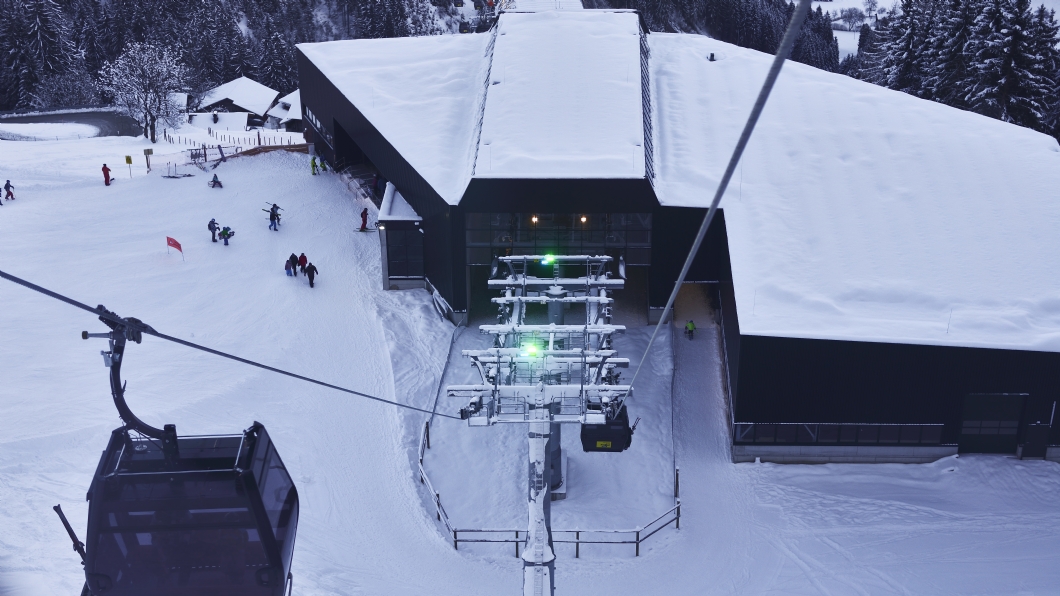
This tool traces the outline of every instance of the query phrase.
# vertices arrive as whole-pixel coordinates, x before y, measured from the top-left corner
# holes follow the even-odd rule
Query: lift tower
[[[491,300],[498,305],[498,323],[479,326],[482,333],[493,336],[493,348],[462,351],[480,373],[480,384],[448,386],[447,396],[464,400],[461,416],[472,426],[488,426],[504,422],[528,425],[528,503],[527,536],[522,556],[524,567],[524,596],[552,595],[554,590],[554,555],[550,525],[550,508],[556,492],[564,485],[560,431],[562,424],[580,424],[582,444],[585,451],[622,451],[629,446],[633,432],[623,402],[631,387],[619,384],[620,368],[629,367],[628,359],[616,357],[611,338],[626,327],[611,324],[613,301],[610,293],[625,286],[622,279],[609,277],[610,256],[572,256],[528,255],[497,258],[488,285],[504,294]],[[533,323],[527,321],[527,306],[545,305],[548,319]],[[584,322],[565,321],[574,305],[584,306]],[[531,275],[551,272],[551,277]]]

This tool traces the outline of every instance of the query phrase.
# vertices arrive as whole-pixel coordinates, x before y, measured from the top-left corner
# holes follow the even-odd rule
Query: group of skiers
[[[287,276],[297,277],[299,270],[308,278],[310,287],[314,287],[314,280],[320,271],[309,261],[303,252],[297,257],[293,252],[286,262],[284,267]]]
[[[13,191],[14,187],[8,179],[3,188],[6,192],[6,196],[4,198],[9,201],[16,199],[14,198]],[[4,204],[0,200],[0,205]]]
[[[318,163],[317,158],[315,155],[311,157],[310,163],[311,167],[312,175],[318,175]],[[328,171],[327,164],[325,160],[322,157],[319,161],[319,167],[321,171],[326,172]]]
[[[212,242],[217,242],[219,237],[222,239],[225,246],[229,245],[229,241],[235,234],[234,230],[227,226],[221,227],[213,217],[208,224],[208,229],[211,233]]]

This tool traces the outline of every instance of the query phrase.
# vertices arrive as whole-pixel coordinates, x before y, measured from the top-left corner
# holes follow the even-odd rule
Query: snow
[[[353,103],[372,124],[450,205],[458,203],[470,179],[475,143],[476,107],[480,101],[488,58],[486,52],[491,34],[466,34],[400,38],[349,40],[297,45],[298,49]]]
[[[787,62],[723,200],[741,334],[1060,351],[1060,309],[1055,282],[1060,276],[1060,204],[1055,199],[1060,183],[1060,145],[1046,135],[800,64]],[[771,62],[770,56],[695,35],[651,34],[652,65],[656,103],[656,191],[663,205],[707,207]],[[711,51],[727,57],[712,63],[705,59]]]
[[[281,125],[291,120],[300,120],[302,116],[300,93],[299,89],[281,98],[277,101],[275,106],[268,111],[268,115],[278,118]]]
[[[630,547],[585,547],[577,560],[568,544],[556,546],[556,579],[558,594],[1052,594],[1060,580],[1060,470],[1056,463],[994,456],[960,456],[925,465],[731,465],[716,328],[703,322],[694,342],[675,337],[672,353],[663,340],[643,374],[654,379],[630,401],[631,415],[644,417],[629,451],[619,454],[584,454],[570,448],[568,500],[553,503],[554,526],[620,527],[669,500],[673,457],[681,469],[682,525],[653,535],[636,559]],[[65,142],[0,142],[0,160],[19,197],[0,209],[0,268],[83,301],[141,318],[160,331],[361,391],[430,408],[440,384],[453,327],[439,317],[426,291],[381,291],[378,241],[354,231],[363,202],[334,174],[311,176],[307,155],[278,152],[230,160],[216,170],[226,187],[209,190],[206,175],[174,180],[142,172],[104,188],[98,164],[151,145],[140,138],[108,137]],[[452,549],[413,470],[424,416],[368,402],[150,338],[127,350],[128,400],[148,423],[175,423],[182,434],[236,432],[258,419],[266,425],[298,486],[302,507],[294,565],[295,593],[305,596],[340,594],[516,594],[523,566],[509,546]],[[81,568],[51,507],[60,502],[83,539],[87,509],[83,495],[111,429],[118,426],[97,341],[81,341],[78,331],[104,329],[92,316],[4,281],[0,286],[0,326],[5,362],[0,404],[0,595],[67,596],[81,589]],[[433,436],[427,463],[445,504],[469,524],[508,526],[507,513],[525,511],[525,439],[515,426],[474,429],[456,423]],[[282,274],[282,261],[292,252],[305,252],[321,270],[316,289]],[[630,326],[618,349],[634,360],[650,329],[643,319],[617,307],[616,322]],[[676,319],[712,320],[702,290],[688,285],[678,297]],[[210,243],[204,224],[212,217],[239,232],[229,247]],[[264,203],[276,199],[286,211],[281,232],[268,231]],[[183,243],[187,260],[165,252],[167,234]],[[458,329],[454,354],[464,342],[482,339],[475,329]],[[445,375],[468,373],[459,355]],[[667,388],[672,373],[675,403],[670,420]],[[441,400],[439,410],[450,414],[460,406]],[[593,508],[609,498],[614,507]]]
[[[227,99],[232,101],[235,105],[260,116],[264,116],[279,96],[279,92],[246,77],[240,77],[212,89],[206,92],[199,102],[199,106],[204,109],[216,103]]]
[[[222,130],[233,130],[241,132],[247,131],[249,112],[221,112],[213,113],[207,112],[205,113],[192,113],[188,114],[188,123],[192,126],[203,129]],[[214,119],[215,114],[217,118],[216,123]]]
[[[638,16],[632,12],[575,11],[571,12],[550,11],[537,13],[505,13],[498,21],[499,34],[494,52],[475,173],[477,177],[508,177],[639,178],[644,176],[643,128],[640,63],[640,34]]]
[[[847,31],[833,30],[833,34],[838,43],[839,55],[839,59],[842,60],[849,55],[856,55],[858,51],[858,42],[860,33],[856,31]]]
[[[383,199],[380,206],[378,221],[382,222],[391,221],[412,221],[419,222],[423,220],[415,211],[391,182],[387,182]]]
[[[509,10],[505,12],[519,11],[524,12],[541,12],[551,10],[583,10],[583,6],[581,0],[515,0],[514,10]]]
[[[94,137],[98,135],[99,129],[93,126],[86,124],[64,122],[58,123],[11,123],[0,120],[0,139],[9,140],[63,140]]]

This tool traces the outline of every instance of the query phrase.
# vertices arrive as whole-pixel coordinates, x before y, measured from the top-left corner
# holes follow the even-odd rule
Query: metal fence
[[[765,443],[779,444],[854,445],[941,445],[944,424],[873,424],[851,423],[734,423],[734,442],[738,444]]]
[[[674,485],[675,495],[675,505],[645,525],[626,530],[568,529],[551,529],[554,544],[575,544],[575,558],[580,557],[581,545],[590,544],[633,545],[635,549],[635,556],[639,556],[642,543],[661,530],[671,525],[680,530],[681,504],[679,496],[679,469],[675,469]],[[421,437],[418,459],[419,480],[426,489],[434,505],[437,521],[441,521],[453,543],[454,549],[459,549],[459,543],[481,543],[514,544],[515,556],[519,556],[520,544],[527,540],[527,530],[503,529],[471,529],[454,527],[442,503],[440,494],[433,486],[423,466],[423,460],[426,449],[430,449],[430,421],[426,421]]]

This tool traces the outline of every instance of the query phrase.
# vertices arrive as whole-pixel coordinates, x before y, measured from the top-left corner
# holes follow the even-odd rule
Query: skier
[[[360,214],[361,218],[361,226],[359,231],[363,232],[367,231],[368,209],[364,208]]]
[[[6,196],[4,198],[7,200],[14,200],[15,198],[12,191],[14,187],[8,179],[3,188],[6,192]]]
[[[297,261],[301,271],[304,274],[306,271],[306,267],[308,262],[307,258],[304,253],[301,253]]]
[[[229,245],[229,239],[234,236],[234,230],[227,226],[226,226],[221,229],[220,234],[219,234],[225,246]]]
[[[207,183],[212,188],[224,188],[216,173],[213,176],[212,180]]]
[[[289,257],[288,261],[291,267],[292,272],[295,277],[297,277],[297,270],[299,261],[297,256],[293,252]]]
[[[310,262],[305,268],[305,273],[309,280],[310,288],[314,287],[314,278],[319,272],[315,266]]]
[[[326,161],[322,158],[319,162],[322,172],[327,172],[328,170]]]
[[[278,231],[278,225],[280,217],[278,213],[279,208],[277,204],[273,204],[269,212],[269,221],[270,219],[269,229],[276,231]]]
[[[285,272],[287,276],[292,276],[292,266],[290,260],[286,260],[284,266]]]
[[[218,225],[213,217],[208,224],[208,229],[211,233],[212,242],[217,242],[216,234],[218,230]]]
[[[689,339],[692,340],[696,329],[696,326],[693,320],[689,320],[685,326],[685,332]]]
[[[317,163],[316,156],[312,156],[311,159],[311,164],[312,175],[317,175],[317,167],[318,169]]]
[[[102,172],[104,177],[105,185],[109,186],[111,181],[110,176],[111,169],[104,163],[102,167]]]

